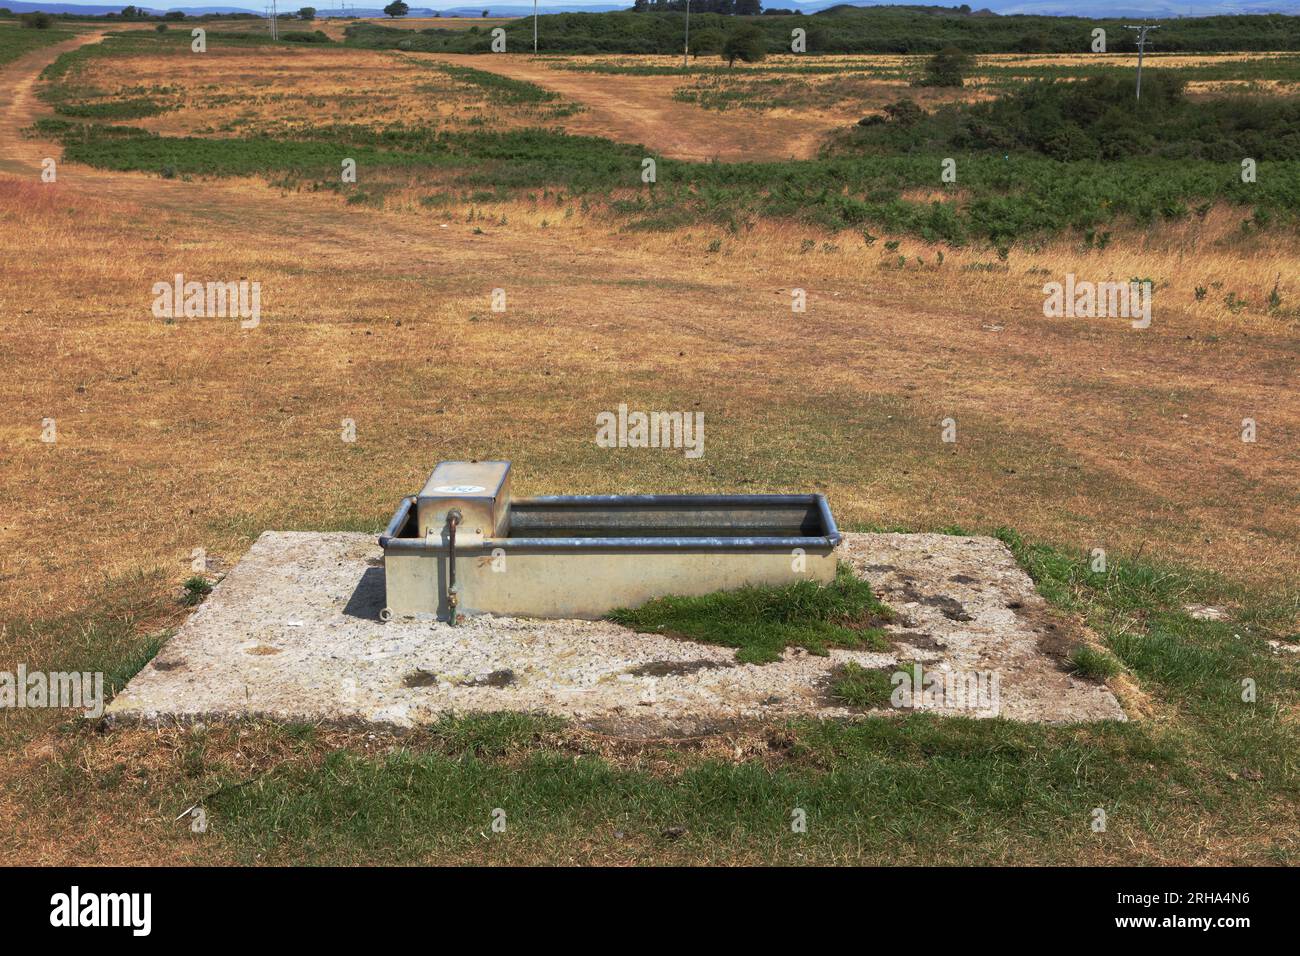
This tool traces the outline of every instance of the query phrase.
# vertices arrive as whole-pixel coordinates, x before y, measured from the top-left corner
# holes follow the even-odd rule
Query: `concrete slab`
[[[1067,676],[1053,657],[1073,643],[1069,622],[1052,615],[1008,550],[996,539],[933,535],[847,534],[841,554],[900,615],[890,628],[897,650],[888,653],[836,650],[822,658],[794,648],[779,661],[764,665],[736,664],[734,650],[630,631],[610,623],[477,617],[454,628],[435,621],[378,621],[385,594],[381,553],[372,536],[352,533],[267,532],[107,709],[112,720],[226,719],[256,716],[300,720],[355,720],[406,727],[431,722],[446,712],[517,710],[558,714],[600,729],[637,736],[700,733],[733,725],[795,716],[846,717],[864,712],[841,706],[826,694],[831,669],[847,660],[882,668],[900,660],[922,662],[927,672],[984,672],[998,675],[998,715],[1015,720],[1061,722],[1126,718],[1109,688]],[[931,710],[989,716],[939,702]]]

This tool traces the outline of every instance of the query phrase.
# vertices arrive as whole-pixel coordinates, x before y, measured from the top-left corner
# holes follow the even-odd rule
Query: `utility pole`
[[[538,53],[538,0],[534,0],[534,53]]]
[[[1148,31],[1159,29],[1158,25],[1153,26],[1144,24],[1139,26],[1127,25],[1126,29],[1137,31],[1138,61],[1136,85],[1136,100],[1140,101],[1142,70],[1145,48],[1148,41]]]
[[[685,37],[683,67],[685,69],[689,69],[689,20],[690,0],[685,0],[686,6],[685,31]]]

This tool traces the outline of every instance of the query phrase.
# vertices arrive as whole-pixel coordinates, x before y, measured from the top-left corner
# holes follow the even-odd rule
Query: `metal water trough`
[[[379,542],[384,552],[387,604],[380,617],[442,617],[454,623],[457,615],[482,613],[549,618],[597,618],[617,607],[634,607],[659,596],[703,594],[747,585],[783,584],[798,580],[833,581],[839,534],[824,495],[639,495],[511,497],[509,461],[440,462],[419,495],[404,498]]]

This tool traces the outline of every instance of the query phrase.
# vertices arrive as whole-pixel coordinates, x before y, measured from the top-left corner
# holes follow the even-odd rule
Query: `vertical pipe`
[[[447,514],[448,530],[448,588],[447,592],[448,622],[450,626],[455,626],[456,622],[458,598],[455,580],[456,530],[462,516],[458,510],[452,510]]]

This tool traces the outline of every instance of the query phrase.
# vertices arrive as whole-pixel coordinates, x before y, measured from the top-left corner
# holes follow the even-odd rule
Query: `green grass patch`
[[[830,691],[832,698],[850,706],[864,708],[878,708],[886,706],[890,701],[894,686],[891,677],[894,671],[904,669],[907,665],[900,663],[883,668],[867,668],[855,662],[850,661],[836,667],[832,672]]]
[[[550,103],[560,99],[560,95],[535,84],[472,68],[441,63],[440,68],[451,77],[459,81],[482,89],[492,101],[509,105]]]
[[[212,583],[202,576],[195,575],[187,579],[183,585],[183,592],[182,603],[188,606],[195,606],[202,602],[213,589]]]
[[[337,125],[310,129],[301,140],[256,135],[233,138],[126,136],[113,127],[38,124],[38,129],[59,136],[69,159],[108,169],[158,171],[167,166],[191,175],[281,174],[325,188],[338,188],[338,164],[345,155],[378,167],[441,167],[465,190],[489,188],[498,193],[551,189],[599,202],[643,229],[691,219],[737,229],[759,218],[781,219],[832,230],[865,229],[959,245],[981,240],[1002,247],[1067,231],[1087,235],[1120,220],[1148,224],[1189,217],[1216,200],[1243,207],[1243,223],[1294,223],[1300,215],[1300,161],[1260,160],[1258,183],[1242,184],[1236,162],[1135,158],[1119,163],[1101,160],[1061,161],[1042,156],[971,156],[961,162],[960,184],[970,198],[957,202],[903,200],[906,190],[932,189],[944,154],[831,155],[815,160],[756,163],[697,163],[658,158],[658,184],[648,188],[639,180],[645,147],[538,128],[495,132],[443,132],[427,127]],[[613,190],[636,191],[612,204],[605,198]]]
[[[811,581],[799,581],[785,586],[749,587],[699,596],[658,598],[634,609],[615,609],[608,619],[641,632],[673,635],[712,644],[737,648],[737,660],[747,663],[765,663],[778,660],[786,647],[799,646],[814,654],[825,655],[829,647],[863,648],[886,651],[892,646],[879,625],[891,619],[893,613],[875,597],[868,582],[858,578],[847,564],[839,564],[834,582],[826,585]]]
[[[60,102],[55,105],[55,112],[63,116],[98,119],[133,119],[159,115],[175,107],[149,98],[125,98],[88,102]]]
[[[382,757],[335,750],[322,761],[289,761],[249,786],[224,790],[207,806],[218,837],[249,862],[386,863],[455,859],[467,852],[495,861],[600,860],[725,862],[739,855],[770,862],[915,862],[1068,861],[1094,837],[1087,824],[1093,806],[1109,807],[1110,829],[1119,835],[1163,825],[1147,808],[1193,778],[1180,749],[1136,725],[1060,729],[985,720],[914,715],[849,722],[792,723],[772,739],[789,744],[786,761],[771,769],[759,761],[700,760],[667,745],[652,752],[665,771],[564,752],[537,732],[506,735],[501,754],[468,753],[455,746],[414,744]],[[462,717],[458,733],[498,734],[498,715]],[[796,807],[806,813],[809,832],[796,835],[789,824]],[[504,812],[504,831],[491,829],[495,811]]]
[[[76,35],[75,31],[54,27],[47,29],[22,28],[16,21],[0,21],[0,66],[8,63],[32,51],[70,39]]]
[[[1287,715],[1300,699],[1300,672],[1292,656],[1273,654],[1256,619],[1284,627],[1295,596],[1283,595],[1276,606],[1204,575],[1112,555],[1105,573],[1092,572],[1087,555],[1026,541],[1007,529],[999,532],[1055,606],[1081,614],[1162,710],[1161,720],[1048,726],[927,714],[798,721],[770,728],[761,758],[709,759],[673,740],[646,744],[642,757],[603,753],[556,718],[510,713],[449,717],[378,748],[364,734],[341,746],[318,739],[312,728],[248,722],[229,728],[210,726],[144,777],[102,772],[104,750],[119,742],[69,721],[58,733],[59,755],[23,779],[17,798],[54,827],[75,827],[88,808],[108,819],[142,805],[185,807],[203,802],[219,849],[249,863],[564,862],[1076,863],[1082,861],[1295,863],[1286,839],[1260,839],[1300,794],[1295,757],[1300,734]],[[158,576],[117,580],[89,596],[87,612],[43,621],[3,623],[30,667],[110,671],[116,684],[157,650],[160,638],[137,636],[160,608],[175,607],[167,581]],[[1196,620],[1180,610],[1185,602],[1210,603],[1234,593],[1242,611],[1232,623]],[[867,706],[871,677],[847,667],[838,688],[852,706]],[[238,754],[265,747],[275,756],[255,771]],[[1089,825],[1096,806],[1107,811],[1107,833],[1094,833]],[[808,817],[807,833],[791,832],[791,813],[798,807]],[[1256,695],[1244,701],[1242,678],[1252,680]],[[505,812],[505,830],[491,829],[497,809]],[[35,645],[59,650],[54,656],[21,649]]]
[[[170,175],[241,176],[274,175],[313,179],[332,187],[338,185],[340,164],[344,158],[351,158],[374,169],[388,167],[404,168],[437,165],[440,157],[384,150],[352,144],[309,140],[281,140],[259,136],[233,138],[163,137],[139,128],[119,125],[111,126],[45,119],[34,124],[37,132],[56,136],[64,144],[64,159],[107,169],[146,171]]]
[[[1085,678],[1100,681],[1104,681],[1120,672],[1121,666],[1113,655],[1087,646],[1081,646],[1070,653],[1066,660],[1067,665],[1072,673]]]

